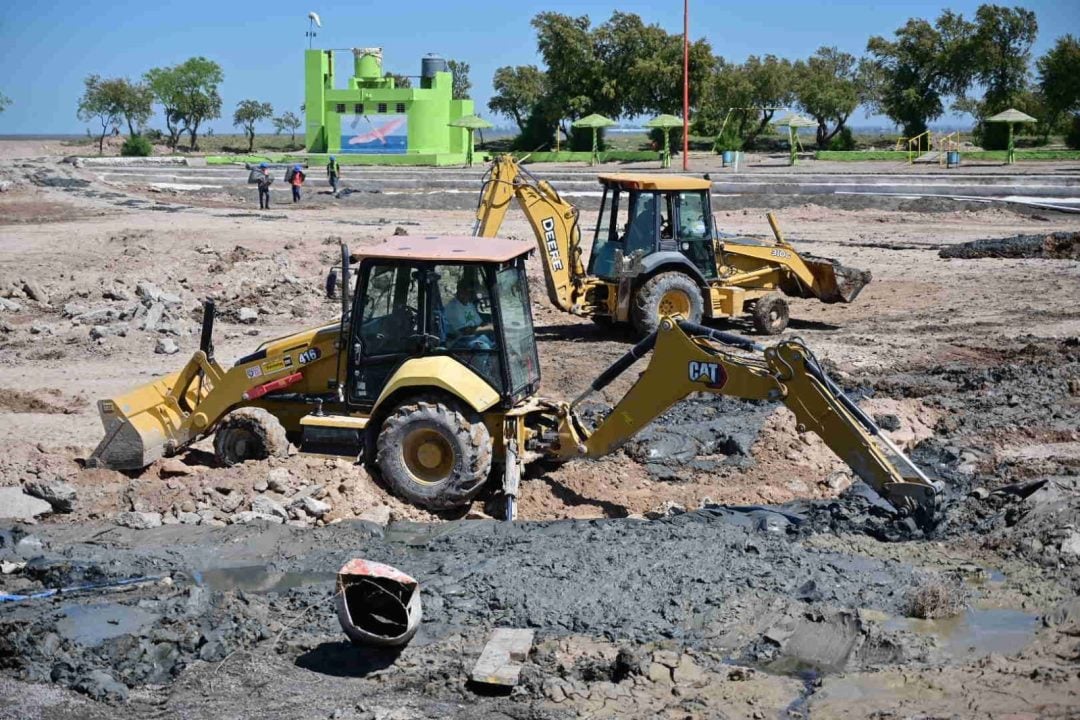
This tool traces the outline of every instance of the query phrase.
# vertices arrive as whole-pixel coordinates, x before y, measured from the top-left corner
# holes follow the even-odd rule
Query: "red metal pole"
[[[683,170],[687,171],[689,167],[688,153],[689,123],[689,41],[688,32],[689,0],[684,0],[684,50],[683,95],[683,141],[682,145],[683,165]]]

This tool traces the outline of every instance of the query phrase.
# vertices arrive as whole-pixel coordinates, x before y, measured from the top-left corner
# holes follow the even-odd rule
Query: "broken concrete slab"
[[[483,650],[472,671],[471,678],[474,682],[490,685],[512,687],[517,684],[521,669],[532,647],[534,635],[534,630],[524,629],[500,628],[495,630]]]
[[[75,489],[72,485],[59,480],[51,482],[39,479],[26,482],[23,489],[26,493],[49,503],[56,512],[65,513],[72,512],[77,494]]]
[[[53,506],[48,502],[25,493],[21,487],[5,487],[0,489],[0,518],[7,518],[28,521],[32,521],[37,517],[53,512]]]

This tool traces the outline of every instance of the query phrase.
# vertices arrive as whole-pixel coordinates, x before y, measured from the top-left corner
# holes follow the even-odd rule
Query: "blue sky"
[[[530,18],[544,10],[590,16],[595,24],[607,19],[614,8],[636,13],[676,34],[682,30],[682,3],[677,0],[583,0],[450,1],[374,2],[308,0],[304,3],[279,0],[158,3],[146,0],[107,0],[100,2],[1,0],[0,11],[0,90],[14,102],[0,117],[0,133],[82,133],[84,127],[75,117],[75,108],[86,74],[140,76],[148,68],[178,63],[193,55],[204,55],[223,65],[224,116],[210,125],[217,132],[232,132],[231,113],[239,99],[251,98],[272,102],[276,111],[299,110],[303,92],[302,52],[306,47],[307,11],[316,10],[324,20],[315,47],[383,46],[385,69],[416,76],[422,55],[431,52],[469,62],[477,109],[486,116],[492,76],[497,66],[539,63]],[[856,55],[862,54],[869,35],[890,35],[912,15],[934,19],[945,6],[970,17],[980,2],[851,2],[808,3],[791,0],[735,3],[691,0],[691,38],[708,37],[716,53],[737,62],[752,54],[772,53],[790,58],[805,57],[822,45],[835,45]],[[1080,34],[1080,0],[1041,0],[1022,3],[1037,13],[1040,29],[1033,55],[1042,55],[1062,33]],[[884,123],[859,110],[852,120],[855,125]]]

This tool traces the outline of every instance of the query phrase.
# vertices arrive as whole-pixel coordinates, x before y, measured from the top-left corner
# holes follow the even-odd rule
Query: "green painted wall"
[[[473,100],[452,100],[452,73],[438,72],[422,88],[420,78],[409,78],[418,87],[396,88],[392,79],[382,77],[381,51],[371,49],[354,53],[353,74],[344,88],[336,88],[333,52],[320,50],[305,50],[306,148],[311,153],[341,153],[343,157],[365,156],[364,164],[379,164],[378,158],[386,159],[386,164],[415,164],[423,156],[430,159],[430,164],[451,164],[465,161],[468,138],[467,130],[446,126],[449,122],[474,112]],[[398,116],[399,105],[403,107],[408,124],[406,146],[403,153],[383,155],[343,152],[341,147],[342,115],[364,115],[375,125],[381,115]],[[358,105],[363,105],[363,113],[355,112]]]

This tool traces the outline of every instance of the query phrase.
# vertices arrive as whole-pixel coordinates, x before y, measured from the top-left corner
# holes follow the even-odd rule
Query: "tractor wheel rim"
[[[253,435],[246,430],[238,429],[232,429],[228,434],[226,444],[226,450],[229,457],[236,461],[244,461],[252,456],[251,450],[255,445],[255,439]]]
[[[664,293],[661,298],[658,306],[659,314],[663,316],[681,315],[684,319],[689,318],[691,304],[690,299],[685,292],[678,290],[669,290]]]
[[[403,443],[402,450],[405,463],[415,481],[424,484],[434,484],[444,481],[451,473],[455,460],[454,450],[448,440],[438,431],[427,428],[414,430],[407,435]]]

